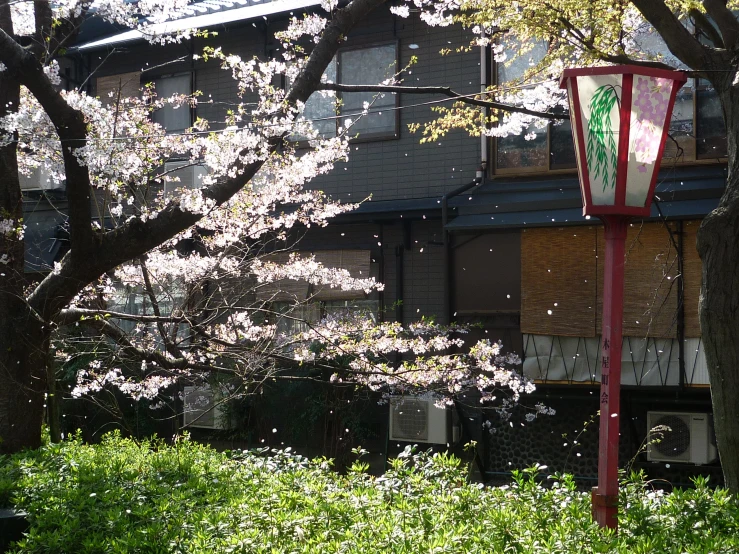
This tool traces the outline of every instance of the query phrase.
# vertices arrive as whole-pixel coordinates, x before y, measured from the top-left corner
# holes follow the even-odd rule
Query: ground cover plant
[[[546,476],[541,467],[518,472],[510,486],[490,487],[468,483],[461,461],[445,455],[405,452],[382,478],[366,475],[360,461],[344,476],[333,471],[326,459],[309,460],[287,452],[267,451],[221,453],[182,438],[170,446],[162,442],[136,442],[111,433],[98,445],[86,445],[78,438],[0,460],[0,505],[10,504],[29,512],[29,535],[10,549],[15,553],[170,552],[341,553],[391,552],[395,553],[612,552],[636,553],[733,552],[739,551],[739,503],[724,490],[712,490],[703,479],[693,489],[664,494],[637,477],[625,481],[621,500],[625,508],[618,537],[591,522],[589,494],[577,490],[570,476]]]

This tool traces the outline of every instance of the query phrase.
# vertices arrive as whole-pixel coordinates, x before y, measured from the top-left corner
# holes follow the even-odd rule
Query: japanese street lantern
[[[620,394],[624,289],[624,263],[627,223],[632,216],[648,217],[676,94],[686,80],[685,73],[627,65],[565,70],[559,86],[568,90],[571,122],[585,216],[599,216],[604,224],[603,293],[600,379],[601,383],[600,402],[598,485],[592,492],[593,517],[600,526],[617,529],[619,433],[620,429]]]
[[[677,92],[686,81],[686,75],[681,72],[627,65],[601,67],[565,69],[559,86],[568,90],[570,113],[584,209],[582,215],[595,216],[620,215],[649,217],[651,202]]]

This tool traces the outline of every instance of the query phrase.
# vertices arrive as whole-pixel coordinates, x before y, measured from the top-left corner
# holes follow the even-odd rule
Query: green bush
[[[621,501],[625,508],[618,536],[598,529],[591,519],[589,494],[576,491],[571,476],[551,477],[544,487],[538,483],[536,468],[517,473],[511,486],[492,488],[467,483],[459,461],[448,456],[404,453],[382,478],[365,475],[359,463],[346,475],[335,474],[326,460],[309,460],[284,452],[221,453],[183,439],[170,446],[157,441],[138,443],[111,433],[98,445],[84,445],[79,438],[0,461],[0,496],[29,513],[30,533],[10,551],[18,553],[166,552],[219,553],[239,552],[280,554],[299,553],[562,553],[617,552],[630,553],[739,552],[739,505],[724,490],[712,490],[700,479],[695,488],[662,495],[637,478],[624,483]]]

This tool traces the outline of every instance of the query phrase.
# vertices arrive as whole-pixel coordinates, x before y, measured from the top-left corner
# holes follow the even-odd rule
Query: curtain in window
[[[182,131],[191,126],[191,117],[190,110],[188,106],[173,107],[168,105],[154,112],[153,116],[153,120],[163,126],[169,133]],[[154,80],[155,90],[158,97],[163,98],[178,94],[183,94],[187,95],[191,94],[191,74],[179,75],[159,78]]]

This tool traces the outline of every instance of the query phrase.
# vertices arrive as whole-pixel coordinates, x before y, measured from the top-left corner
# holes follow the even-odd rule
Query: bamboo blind
[[[675,338],[677,325],[677,286],[676,278],[678,274],[677,254],[664,223],[634,223],[629,227],[626,240],[623,336],[640,337]],[[598,251],[597,268],[599,285],[603,281],[604,243],[603,227],[597,230]],[[601,333],[602,303],[602,286],[599,286],[597,305],[598,309],[596,324],[597,333]]]
[[[140,79],[141,73],[137,71],[97,78],[96,83],[96,92],[103,106],[109,106],[116,103],[119,89],[121,98],[132,97],[138,97],[141,86]]]
[[[595,335],[596,298],[597,282],[595,258],[596,252],[596,232],[594,227],[526,229],[521,233],[521,331],[528,334],[591,337]]]
[[[699,221],[686,221],[683,225],[684,282],[685,338],[696,338],[701,336],[699,316],[699,299],[702,280],[702,263],[698,255],[696,243],[697,233],[700,223]]]
[[[522,270],[521,331],[529,334],[591,337],[601,333],[604,237],[602,227],[573,228],[526,229],[521,234]],[[664,223],[635,224],[628,229],[626,244],[623,335],[639,337],[672,338],[676,337],[677,321],[677,254]],[[685,266],[686,337],[697,336],[697,296],[700,283],[700,265],[689,230],[685,243]]]

